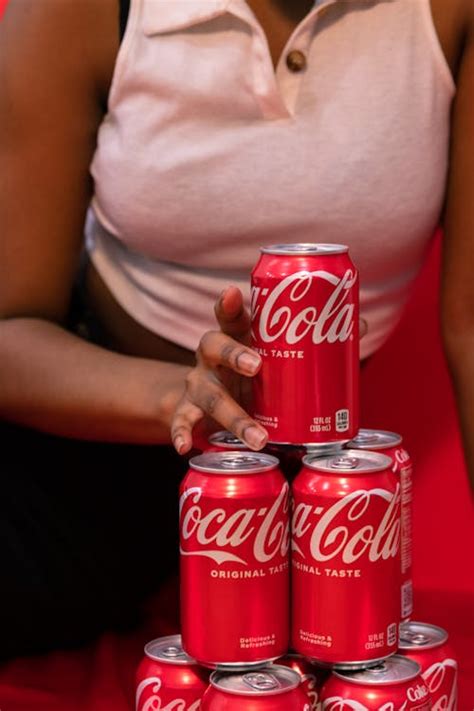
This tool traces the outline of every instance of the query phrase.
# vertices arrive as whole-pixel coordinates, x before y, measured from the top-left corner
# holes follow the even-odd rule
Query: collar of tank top
[[[144,3],[144,31],[146,35],[150,35],[184,29],[205,21],[210,20],[227,12],[235,15],[245,21],[255,22],[255,17],[249,5],[243,0],[195,0],[191,1],[187,0],[178,2],[167,0],[155,0]],[[327,6],[341,1],[352,2],[357,0],[315,0],[313,10],[322,5]],[[163,10],[166,5],[166,12]]]

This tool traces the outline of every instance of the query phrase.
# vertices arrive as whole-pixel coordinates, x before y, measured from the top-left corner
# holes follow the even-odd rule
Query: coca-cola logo
[[[212,559],[218,564],[228,561],[249,565],[250,561],[244,555],[250,550],[254,561],[261,564],[267,563],[278,555],[285,557],[289,549],[289,486],[285,482],[276,498],[271,505],[257,508],[242,508],[230,513],[223,506],[204,511],[201,505],[202,491],[201,487],[191,487],[182,493],[180,503],[181,556],[204,556]]]
[[[376,562],[381,559],[385,560],[398,554],[400,539],[400,486],[397,485],[395,492],[377,488],[369,490],[357,490],[340,499],[327,508],[302,502],[295,505],[292,520],[292,549],[302,557],[306,557],[298,541],[309,540],[309,549],[311,557],[317,562],[325,562],[339,557],[344,564],[352,564],[364,556],[371,562]],[[376,523],[367,520],[373,518],[373,502],[385,502],[380,519]],[[316,515],[317,523],[313,523]]]
[[[252,287],[251,296],[251,308],[253,329],[252,334],[255,339],[268,344],[283,337],[287,344],[293,345],[301,341],[309,334],[313,344],[344,342],[353,336],[355,320],[355,304],[349,301],[351,291],[357,280],[357,273],[348,269],[341,278],[324,270],[295,272],[281,280],[272,291],[256,286]],[[320,309],[313,305],[301,307],[301,302],[305,303],[308,294],[317,278],[330,283],[334,288],[326,302]]]
[[[435,663],[423,672],[423,678],[433,699],[432,711],[455,711],[457,700],[457,664],[455,660],[449,658],[439,662]]]
[[[408,688],[407,692],[407,696],[408,700],[413,702],[423,700],[427,697],[429,693],[427,687],[423,684],[416,684],[416,686]]]
[[[372,705],[370,708],[357,701],[349,699],[344,699],[338,695],[325,700],[322,705],[322,711],[406,711],[407,707],[407,702],[404,702],[402,706],[398,707],[397,708],[393,702],[388,702],[384,704],[376,709]]]
[[[311,711],[320,711],[321,706],[319,702],[318,685],[317,680],[315,676],[311,674],[302,674],[301,677],[302,686],[308,697],[311,703]]]
[[[163,683],[159,677],[149,677],[140,682],[136,691],[136,711],[198,711],[200,708],[200,699],[193,701],[189,706],[183,698],[174,699],[164,706],[159,694]]]
[[[397,449],[395,453],[395,458],[397,462],[401,465],[403,465],[410,461],[410,457],[408,453],[405,449],[401,448],[402,449]]]

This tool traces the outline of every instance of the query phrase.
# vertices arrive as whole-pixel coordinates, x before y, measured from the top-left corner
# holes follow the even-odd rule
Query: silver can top
[[[339,454],[339,452],[343,452],[345,446],[344,442],[331,442],[333,443],[315,444],[309,444],[305,446],[306,452],[305,456],[318,457],[327,457],[327,456]]]
[[[399,643],[399,649],[406,651],[413,651],[418,649],[423,650],[435,648],[445,643],[448,639],[448,633],[443,629],[437,626],[425,623],[414,621],[409,621],[400,624]]]
[[[421,668],[419,664],[411,659],[400,655],[394,655],[372,668],[355,671],[333,671],[334,675],[349,682],[372,686],[378,686],[402,683],[411,680],[420,674]]]
[[[258,452],[229,450],[221,452],[209,452],[193,457],[190,461],[190,466],[194,469],[203,472],[218,474],[252,474],[271,470],[278,467],[279,461],[276,457]]]
[[[286,667],[274,664],[255,671],[248,671],[237,673],[225,673],[217,671],[211,674],[210,681],[211,685],[223,692],[236,695],[249,696],[271,696],[287,692],[298,687],[301,681],[300,675],[296,672]]]
[[[303,463],[308,467],[318,471],[332,473],[349,474],[356,474],[371,473],[392,468],[392,461],[390,457],[379,453],[348,449],[339,454],[327,457],[317,457],[312,454],[308,455],[303,458]]]
[[[402,436],[396,433],[388,431],[371,429],[360,429],[356,437],[347,444],[347,447],[352,449],[367,450],[375,451],[398,446],[402,443]]]
[[[155,661],[167,664],[178,665],[185,665],[196,664],[195,660],[186,654],[182,646],[181,635],[176,634],[155,639],[147,643],[144,648],[146,656]]]
[[[248,449],[248,446],[237,437],[231,432],[223,430],[214,433],[210,436],[208,440],[210,444],[221,447],[225,449],[230,449],[239,450]]]
[[[260,248],[261,253],[276,255],[310,255],[323,256],[347,253],[349,250],[348,246],[340,244],[314,243],[295,243],[293,244],[280,244],[265,246]]]

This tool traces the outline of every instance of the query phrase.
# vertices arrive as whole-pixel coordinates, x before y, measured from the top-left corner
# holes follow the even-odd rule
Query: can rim
[[[259,247],[262,254],[271,254],[277,256],[302,256],[306,255],[323,256],[347,253],[350,248],[346,245],[335,243],[284,243]]]
[[[333,670],[333,675],[347,682],[367,686],[386,686],[402,684],[412,680],[421,674],[421,667],[419,663],[412,659],[402,655],[395,654],[383,661],[400,663],[402,660],[407,669],[406,675],[402,678],[390,679],[364,679],[351,677],[351,671]],[[365,670],[354,671],[354,674],[359,674],[364,671],[372,673],[376,672],[376,666]],[[407,670],[411,667],[411,671]]]
[[[220,447],[227,450],[234,449],[238,449],[239,451],[248,449],[248,446],[238,438],[230,432],[226,430],[220,430],[211,434],[208,439],[209,444]],[[230,442],[226,442],[225,438],[227,435],[235,441]]]
[[[164,664],[180,666],[196,665],[197,664],[196,660],[188,655],[185,651],[182,645],[182,639],[180,634],[176,634],[153,639],[144,645],[144,652],[147,657],[153,661],[157,661]],[[180,656],[166,658],[164,655],[161,656],[151,650],[156,644],[164,645],[168,644],[169,648],[178,648],[182,651],[179,652]]]
[[[221,452],[208,452],[196,456],[190,459],[189,466],[193,469],[200,472],[221,475],[250,475],[270,471],[278,468],[279,464],[279,460],[272,455],[257,452],[242,450],[225,450]],[[238,466],[238,458],[243,460],[245,456],[246,460],[255,459],[255,464],[248,466]],[[218,466],[218,459],[227,457],[229,464],[227,468]],[[230,466],[231,456],[234,454],[237,462],[235,466]],[[206,459],[210,460],[209,464],[205,464]],[[212,463],[213,458],[216,462]],[[260,457],[260,463],[257,461]]]
[[[360,428],[355,438],[348,442],[349,448],[364,451],[366,446],[357,443],[357,437],[362,434],[363,435],[383,436],[387,436],[393,439],[393,441],[384,443],[382,442],[378,443],[373,441],[367,442],[367,450],[378,451],[402,445],[403,439],[401,435],[392,431],[383,430],[368,428]]]
[[[406,651],[427,650],[436,648],[446,643],[449,638],[448,632],[444,629],[436,625],[412,620],[401,623],[400,627],[399,642],[399,649]],[[423,643],[411,642],[403,638],[403,628],[409,627],[410,625],[417,626],[427,631],[436,631],[440,636],[439,640]]]

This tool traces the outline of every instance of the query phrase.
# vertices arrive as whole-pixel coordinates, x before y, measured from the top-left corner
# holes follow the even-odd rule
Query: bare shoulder
[[[0,193],[0,211],[5,228],[2,233],[1,261],[0,318],[35,316],[61,322],[65,317],[83,238],[84,219],[91,193],[89,168],[105,108],[118,45],[118,0],[10,0],[0,26],[0,174],[9,176]]]
[[[2,54],[7,53],[7,59],[15,64],[15,73],[21,79],[24,74],[38,73],[49,64],[56,62],[66,67],[74,67],[74,80],[78,81],[91,79],[97,83],[97,89],[107,92],[110,81],[118,47],[118,0],[15,0],[9,0],[2,23],[0,23],[0,45],[3,49]]]

